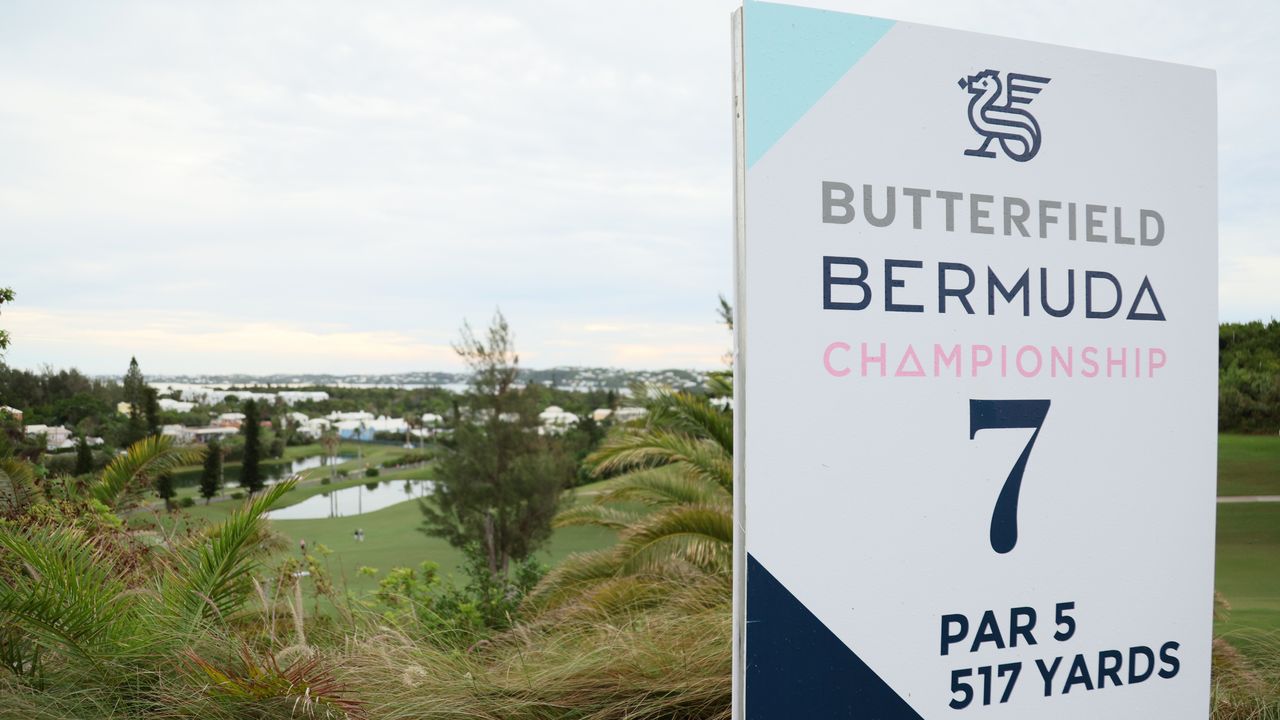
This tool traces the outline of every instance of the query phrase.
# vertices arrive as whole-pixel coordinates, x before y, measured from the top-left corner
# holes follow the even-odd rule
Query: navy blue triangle
[[[747,582],[747,617],[745,655],[745,720],[841,720],[923,720],[911,707],[752,556],[748,555]]]

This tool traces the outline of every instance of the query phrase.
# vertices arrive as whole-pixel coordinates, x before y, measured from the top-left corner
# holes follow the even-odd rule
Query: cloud
[[[431,344],[404,333],[365,331],[349,327],[316,325],[305,327],[253,321],[240,321],[210,313],[164,312],[130,315],[102,312],[75,312],[22,307],[5,313],[4,319],[15,341],[11,359],[29,358],[28,346],[44,348],[52,354],[92,358],[92,364],[81,368],[91,373],[111,373],[126,365],[130,356],[144,358],[151,372],[215,372],[230,365],[254,373],[323,372],[334,367],[362,368],[370,372],[391,372],[406,367],[454,369],[458,364],[451,346]]]
[[[48,328],[29,327],[10,353],[10,362],[117,366],[101,353],[126,353],[122,343],[153,343],[169,371],[427,369],[450,361],[429,348],[446,348],[463,318],[487,318],[498,305],[512,318],[530,363],[713,363],[725,338],[714,326],[715,295],[732,290],[732,226],[728,16],[737,1],[621,3],[499,0],[485,4],[418,0],[237,3],[74,2],[68,6],[21,0],[0,5],[0,283],[18,290],[17,312],[47,313]],[[1270,36],[1280,21],[1280,4],[1084,0],[1080,3],[814,0],[828,7],[1219,68],[1220,72],[1223,317],[1250,317],[1280,300],[1247,269],[1276,254],[1280,181],[1280,141],[1270,128],[1280,111],[1280,48]],[[87,312],[120,331],[110,338],[75,320]],[[127,329],[130,324],[176,335],[172,344]],[[196,318],[197,332],[153,318]],[[298,338],[294,358],[276,337]],[[626,328],[614,337],[586,326]]]

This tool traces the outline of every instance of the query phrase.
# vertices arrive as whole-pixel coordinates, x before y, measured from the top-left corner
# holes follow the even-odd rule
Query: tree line
[[[1219,429],[1224,432],[1269,433],[1280,431],[1280,322],[1273,320],[1266,323],[1259,321],[1244,323],[1222,323],[1219,330]]]

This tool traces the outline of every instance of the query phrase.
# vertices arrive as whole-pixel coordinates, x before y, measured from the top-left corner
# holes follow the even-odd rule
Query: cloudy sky
[[[134,353],[148,372],[386,372],[457,367],[448,345],[464,317],[483,324],[498,306],[511,319],[526,365],[604,365],[638,368],[717,366],[730,338],[715,322],[716,296],[731,291],[731,145],[728,17],[735,0],[408,2],[60,2],[9,0],[0,5],[0,286],[13,286],[19,298],[0,318],[15,338],[6,360],[15,366],[73,365],[92,373],[121,373]],[[1280,2],[1090,1],[1065,2],[829,0],[812,5],[1216,68],[1220,87],[1221,317],[1228,320],[1271,319],[1280,303],[1280,111]]]

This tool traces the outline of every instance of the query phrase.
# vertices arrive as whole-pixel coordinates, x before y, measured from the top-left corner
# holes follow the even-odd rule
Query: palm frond
[[[717,573],[730,571],[732,562],[733,520],[731,511],[723,506],[687,505],[658,510],[625,532],[618,546],[621,572],[632,574],[646,573],[659,568],[672,558],[680,558],[707,572]]]
[[[109,507],[115,507],[144,490],[155,477],[173,471],[183,465],[195,464],[201,460],[200,450],[193,448],[180,448],[175,446],[172,438],[167,436],[148,436],[131,445],[126,452],[112,459],[99,478],[89,489],[93,497]]]
[[[733,376],[732,371],[717,371],[709,374],[707,382],[707,388],[710,395],[714,397],[727,397],[732,398],[734,395]]]
[[[540,612],[557,606],[570,599],[576,599],[590,588],[618,575],[621,565],[615,549],[611,548],[591,552],[571,554],[551,570],[526,597],[524,601],[526,609]]]
[[[703,478],[680,472],[678,468],[668,466],[633,472],[617,478],[597,499],[597,503],[626,502],[637,502],[657,506],[676,504],[711,504],[731,501],[731,495],[717,482],[708,482]]]
[[[197,622],[212,613],[224,618],[239,608],[249,593],[249,576],[259,565],[253,540],[262,537],[262,515],[296,484],[296,479],[290,479],[271,486],[208,533],[206,542],[180,549],[176,570],[169,578],[167,595],[171,608],[190,621]]]
[[[40,492],[36,484],[36,478],[33,466],[29,462],[12,457],[0,459],[0,501],[10,512],[16,512],[32,504],[40,499]]]
[[[639,516],[635,513],[596,504],[584,504],[570,507],[557,514],[553,521],[553,527],[558,528],[589,525],[603,527],[617,530],[625,528],[635,522]]]
[[[553,608],[560,611],[551,616],[557,621],[593,618],[606,618],[639,611],[667,603],[674,597],[680,586],[678,580],[657,575],[629,575],[604,578],[582,589],[571,603]],[[688,577],[689,573],[671,573]]]
[[[0,624],[16,626],[34,643],[45,648],[97,664],[105,656],[116,653],[121,643],[130,641],[137,601],[112,563],[110,554],[97,551],[79,531],[70,528],[46,527],[25,531],[0,524],[0,547],[21,565],[0,582]]]
[[[714,442],[674,431],[648,428],[644,429],[623,429],[610,437],[586,461],[596,476],[605,476],[611,474],[676,464],[683,466],[695,475],[715,483],[729,491],[732,486],[732,455]]]
[[[652,427],[678,431],[700,438],[709,439],[731,454],[733,449],[733,419],[731,414],[714,406],[707,397],[682,391],[662,390],[653,395],[649,408],[648,425]]]

